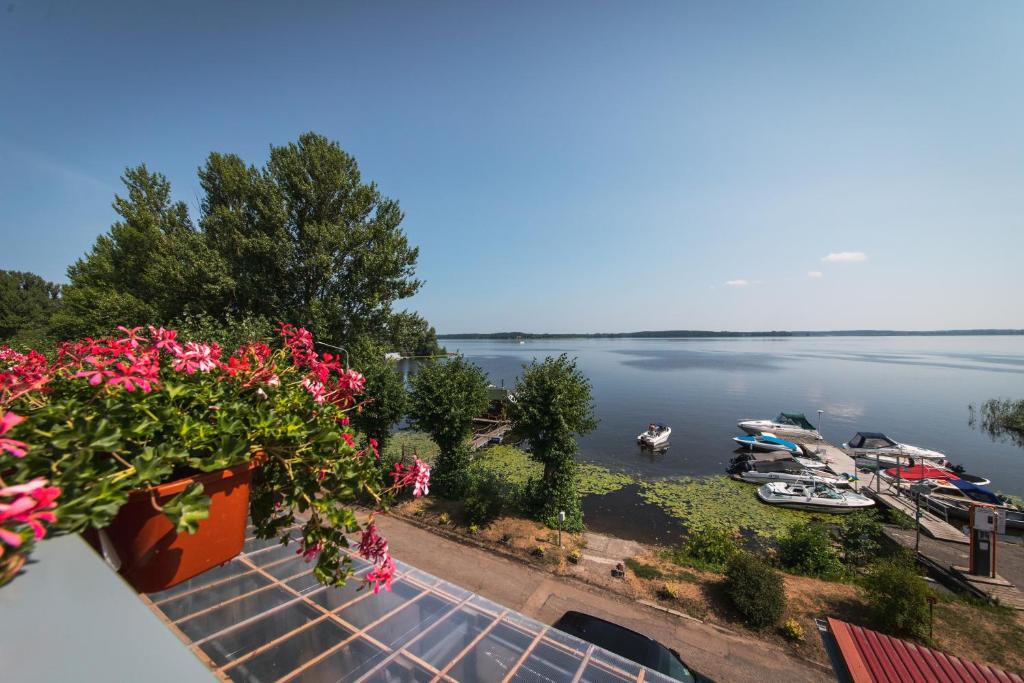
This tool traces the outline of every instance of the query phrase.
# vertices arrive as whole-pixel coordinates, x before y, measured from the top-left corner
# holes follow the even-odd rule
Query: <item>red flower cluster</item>
[[[51,379],[46,357],[35,351],[31,351],[27,354],[21,354],[7,347],[0,347],[0,405],[9,403],[21,396],[41,389]],[[5,365],[8,369],[4,370]]]
[[[396,463],[392,472],[390,473],[396,487],[401,488],[413,486],[413,496],[418,497],[429,494],[429,482],[431,469],[427,463],[416,457],[411,465],[404,466],[400,463]]]
[[[8,412],[0,418],[0,453],[6,452],[16,457],[24,457],[28,449],[28,445],[23,442],[2,436],[13,427],[27,419],[12,412]]]
[[[378,535],[375,525],[371,520],[362,533],[358,549],[359,555],[373,563],[375,567],[365,577],[366,582],[373,585],[373,592],[377,594],[382,586],[389,592],[395,569],[393,560],[389,552],[387,541]]]
[[[51,511],[56,505],[55,501],[61,492],[60,488],[46,486],[47,481],[41,477],[25,484],[0,488],[0,540],[14,548],[20,547],[22,540],[21,536],[5,527],[22,524],[28,525],[32,530],[37,540],[44,538],[47,532],[42,522],[53,523],[58,517]]]

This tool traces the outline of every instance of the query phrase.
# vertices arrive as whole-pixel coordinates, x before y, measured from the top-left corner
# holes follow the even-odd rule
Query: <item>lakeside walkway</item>
[[[487,551],[444,538],[390,515],[379,515],[376,520],[395,557],[494,601],[549,624],[553,623],[567,611],[578,610],[617,623],[645,634],[677,650],[684,661],[715,680],[760,683],[768,681],[835,681],[834,675],[795,658],[769,643],[751,638],[693,619],[674,616],[567,577],[559,577]]]

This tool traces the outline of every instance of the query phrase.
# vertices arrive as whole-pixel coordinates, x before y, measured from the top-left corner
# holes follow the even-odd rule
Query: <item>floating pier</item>
[[[471,442],[471,450],[477,450],[485,446],[495,439],[501,440],[512,429],[512,423],[508,420],[498,420],[483,418],[476,418],[474,421],[474,433]]]

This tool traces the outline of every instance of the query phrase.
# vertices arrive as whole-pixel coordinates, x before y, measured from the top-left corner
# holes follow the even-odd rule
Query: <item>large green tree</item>
[[[556,358],[548,357],[541,364],[535,361],[526,367],[514,390],[515,400],[509,412],[518,434],[528,439],[531,458],[544,465],[543,478],[532,483],[530,489],[530,505],[539,519],[552,526],[557,523],[560,510],[566,514],[565,528],[576,530],[583,529],[583,518],[578,483],[578,468],[575,458],[578,447],[577,437],[590,432],[597,426],[590,383],[577,367],[575,361],[563,354]]]
[[[108,233],[98,237],[90,252],[68,268],[69,284],[64,288],[61,306],[53,320],[56,333],[64,338],[107,333],[117,325],[164,324],[188,311],[218,313],[223,310],[225,297],[233,286],[224,261],[207,246],[203,235],[192,224],[185,203],[172,201],[170,183],[162,174],[150,172],[145,165],[127,169],[122,179],[127,190],[126,196],[116,196],[113,207],[121,219],[113,224]]]
[[[5,270],[0,270],[0,342],[21,342],[29,344],[37,343],[47,338],[50,325],[51,318],[59,304],[60,286],[47,281],[34,273]]]
[[[305,133],[295,143],[271,147],[269,161],[261,170],[247,165],[233,154],[211,154],[199,175],[204,194],[200,223],[210,246],[225,260],[234,283],[229,303],[234,312],[248,312],[304,324],[320,338],[336,343],[344,343],[365,335],[383,340],[393,302],[413,295],[422,284],[413,277],[419,249],[410,246],[400,226],[403,216],[396,201],[382,195],[374,183],[364,183],[355,159],[335,143],[315,133]]]
[[[390,316],[387,322],[385,337],[391,351],[398,352],[406,356],[432,356],[442,351],[438,343],[435,329],[421,316],[415,312],[401,311]]]
[[[487,382],[486,376],[480,368],[458,355],[446,361],[421,363],[411,379],[411,405],[410,416],[415,427],[430,434],[440,450],[432,474],[432,484],[442,496],[457,498],[463,494],[467,485],[470,454],[468,441],[472,433],[472,420],[484,411],[488,405]]]

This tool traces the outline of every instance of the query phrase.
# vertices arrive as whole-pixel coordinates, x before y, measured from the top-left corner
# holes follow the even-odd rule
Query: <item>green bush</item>
[[[878,629],[894,635],[923,638],[927,635],[929,618],[927,599],[930,592],[926,582],[917,574],[912,558],[902,555],[873,563],[864,583],[869,599],[874,624]]]
[[[508,489],[498,477],[489,473],[473,473],[469,480],[468,488],[464,502],[464,513],[468,523],[480,526],[487,526],[501,515],[509,494]]]
[[[714,528],[696,530],[691,533],[685,542],[672,551],[671,556],[675,563],[715,571],[722,571],[739,549],[733,534],[725,530]]]
[[[786,599],[782,575],[758,558],[746,552],[738,552],[729,562],[726,572],[725,588],[727,594],[748,625],[758,630],[777,623],[785,610]]]
[[[883,528],[876,512],[870,510],[866,511],[858,511],[846,516],[838,529],[839,541],[843,551],[844,560],[848,563],[858,566],[863,566],[873,559],[880,547]]]
[[[844,569],[827,528],[819,524],[794,524],[789,527],[786,533],[779,541],[779,562],[785,568],[796,573],[823,578],[837,578],[843,575]]]

